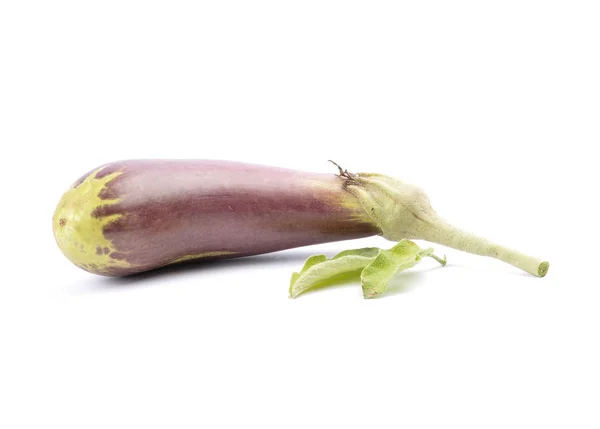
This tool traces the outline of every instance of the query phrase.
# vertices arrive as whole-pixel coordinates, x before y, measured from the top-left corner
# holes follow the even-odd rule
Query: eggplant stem
[[[544,277],[549,269],[549,263],[539,259],[507,247],[498,244],[479,236],[457,228],[440,219],[440,221],[437,226],[432,229],[429,234],[424,234],[423,239],[470,253],[478,255],[491,257],[502,261],[538,277]]]
[[[443,267],[446,266],[447,262],[446,255],[444,255],[443,259],[432,253],[428,255],[427,256],[432,258],[442,265]]]
[[[356,180],[356,175],[352,173],[348,172],[348,170],[344,169],[338,164],[331,160],[327,160],[330,162],[338,168],[339,172],[338,176],[347,179],[352,180]]]

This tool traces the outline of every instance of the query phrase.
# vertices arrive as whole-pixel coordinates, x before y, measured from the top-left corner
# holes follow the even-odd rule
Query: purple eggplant
[[[54,236],[62,252],[77,266],[92,273],[112,276],[129,275],[188,260],[229,258],[252,255],[309,245],[357,238],[380,234],[380,230],[365,211],[356,197],[344,189],[344,178],[331,174],[317,174],[251,164],[206,160],[129,160],[104,165],[83,176],[62,196],[53,218]]]
[[[317,174],[264,166],[218,161],[137,160],[117,162],[102,166],[79,179],[62,197],[53,218],[54,235],[61,250],[76,265],[93,273],[107,275],[129,275],[188,260],[225,258],[252,255],[320,243],[359,238],[378,234],[389,240],[422,239],[482,256],[493,257],[539,277],[545,276],[549,268],[548,262],[493,242],[449,224],[432,207],[426,194],[418,187],[381,174],[365,173],[352,174],[338,166],[339,174]]]

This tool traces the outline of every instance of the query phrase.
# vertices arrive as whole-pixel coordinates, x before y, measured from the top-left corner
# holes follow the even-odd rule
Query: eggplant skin
[[[127,160],[103,165],[80,178],[62,197],[53,216],[53,232],[58,245],[67,258],[79,267],[92,273],[112,276],[129,275],[188,260],[238,257],[264,253],[308,245],[370,236],[381,233],[354,197],[342,188],[343,180],[333,174],[318,174],[265,166],[215,160]]]

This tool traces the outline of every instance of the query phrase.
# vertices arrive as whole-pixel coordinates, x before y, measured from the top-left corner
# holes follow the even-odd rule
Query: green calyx
[[[549,263],[543,260],[491,241],[485,238],[453,226],[439,215],[433,208],[425,192],[418,187],[385,175],[369,173],[350,173],[334,163],[339,171],[338,177],[342,179],[342,187],[356,198],[373,224],[379,228],[383,237],[392,241],[398,241],[402,239],[421,239],[477,255],[491,257],[514,266],[537,277],[545,277],[549,268]]]

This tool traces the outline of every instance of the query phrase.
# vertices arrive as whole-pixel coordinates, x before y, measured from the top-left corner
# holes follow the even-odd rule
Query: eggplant
[[[129,275],[188,260],[226,258],[253,255],[308,245],[380,235],[389,240],[422,239],[474,254],[495,258],[538,277],[544,277],[549,270],[549,263],[453,226],[436,213],[424,191],[415,186],[385,175],[369,173],[351,173],[338,166],[339,174],[318,174],[265,166],[223,161],[201,160],[129,160],[104,165],[83,176],[62,196],[53,218],[54,235],[61,250],[74,264],[90,272],[105,275]]]
[[[76,181],[62,197],[53,216],[53,231],[57,244],[67,258],[77,266],[91,273],[110,276],[130,275],[185,261],[229,258],[253,255],[316,244],[371,236],[382,233],[362,207],[357,198],[344,189],[342,177],[331,174],[308,173],[287,169],[233,162],[209,160],[127,160],[107,164],[93,170]]]

